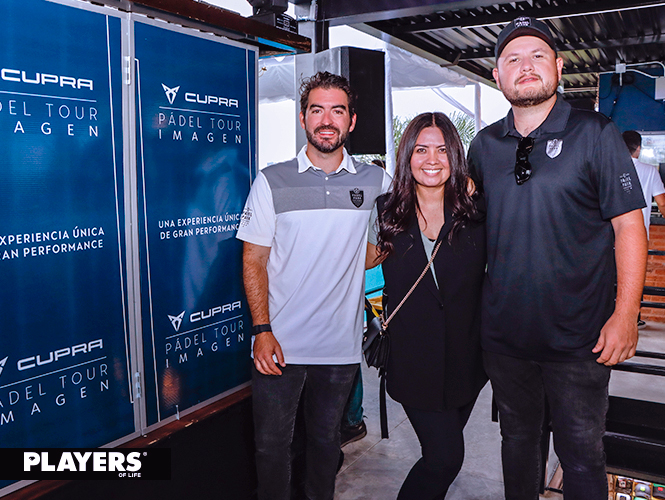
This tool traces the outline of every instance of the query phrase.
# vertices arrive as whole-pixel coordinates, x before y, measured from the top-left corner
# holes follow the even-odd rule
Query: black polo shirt
[[[517,145],[521,135],[515,130],[512,111],[502,120],[482,130],[471,143],[469,157],[472,172],[484,190],[487,204],[488,271],[483,290],[482,347],[487,351],[523,358],[545,361],[565,361],[595,359],[598,355],[591,352],[598,339],[601,328],[613,312],[615,270],[613,250],[614,237],[611,218],[645,206],[638,178],[626,146],[616,126],[599,113],[574,109],[560,97],[544,123],[529,135],[536,140],[529,158],[532,167],[532,177],[522,185],[517,185],[514,175]]]

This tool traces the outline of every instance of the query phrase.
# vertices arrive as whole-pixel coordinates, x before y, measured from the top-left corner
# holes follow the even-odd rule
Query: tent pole
[[[394,177],[395,169],[395,151],[394,140],[393,117],[392,81],[391,59],[387,44],[385,44],[385,104],[385,118],[386,150],[386,170],[388,174]]]

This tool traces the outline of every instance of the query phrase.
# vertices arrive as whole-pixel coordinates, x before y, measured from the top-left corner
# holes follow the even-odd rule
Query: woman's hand
[[[370,269],[382,263],[386,259],[384,255],[379,254],[378,250],[376,246],[370,243],[367,244],[366,263],[366,269]]]

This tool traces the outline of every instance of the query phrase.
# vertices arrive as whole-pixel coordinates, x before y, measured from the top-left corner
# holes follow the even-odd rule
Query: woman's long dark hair
[[[433,113],[423,113],[415,117],[407,126],[402,136],[398,149],[392,191],[388,196],[383,211],[379,215],[379,227],[377,248],[380,254],[389,255],[393,250],[392,240],[397,234],[406,230],[419,209],[415,180],[412,174],[410,162],[419,135],[424,128],[437,127],[442,133],[445,143],[450,172],[450,177],[444,186],[444,195],[445,203],[452,208],[453,226],[449,234],[449,239],[476,214],[475,206],[467,190],[469,171],[460,137],[455,127],[446,115],[437,111]]]

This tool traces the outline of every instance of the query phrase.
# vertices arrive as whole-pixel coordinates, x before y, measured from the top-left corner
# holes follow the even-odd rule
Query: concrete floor
[[[335,500],[394,499],[411,466],[421,457],[419,442],[401,406],[388,397],[388,414],[390,438],[384,441],[380,437],[378,393],[379,389],[377,371],[363,366],[364,396],[364,407],[368,432],[365,438],[344,447],[345,459],[344,464],[337,477]],[[481,392],[465,430],[466,450],[465,460],[461,471],[447,495],[445,500],[504,500],[500,454],[500,437],[499,424],[491,421],[491,389],[489,382]],[[627,373],[614,371],[610,384],[610,394],[665,403],[665,384],[653,376]],[[640,331],[639,349],[665,353],[665,324],[648,322]],[[557,457],[551,450],[547,479],[557,473]],[[547,491],[540,499],[563,499],[560,493]],[[653,360],[643,360],[643,362],[653,364],[663,363]]]

